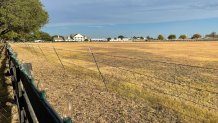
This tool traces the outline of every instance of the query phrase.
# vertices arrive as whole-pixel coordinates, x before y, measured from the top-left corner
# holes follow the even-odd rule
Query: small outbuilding
[[[53,40],[55,42],[63,42],[65,40],[60,36],[56,36],[58,37],[54,37]]]

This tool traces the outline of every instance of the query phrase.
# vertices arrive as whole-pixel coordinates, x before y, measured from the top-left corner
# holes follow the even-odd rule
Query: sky
[[[43,27],[43,31],[47,32],[52,35],[62,35],[66,36],[71,34],[80,33],[88,36],[94,38],[99,38],[116,37],[119,35],[123,35],[127,37],[140,36],[150,36],[155,38],[160,34],[166,36],[170,34],[175,34],[178,36],[181,34],[185,34],[189,36],[193,35],[195,33],[199,33],[203,35],[208,34],[212,32],[218,32],[218,0],[41,0],[44,7],[49,13],[49,23]]]

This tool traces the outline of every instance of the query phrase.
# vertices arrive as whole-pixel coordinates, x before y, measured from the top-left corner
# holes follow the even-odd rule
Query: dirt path
[[[18,123],[17,110],[17,108],[15,104],[14,105],[13,94],[13,90],[9,77],[6,77],[5,74],[7,70],[6,60],[5,53],[5,49],[4,49],[2,44],[0,44],[0,123]]]

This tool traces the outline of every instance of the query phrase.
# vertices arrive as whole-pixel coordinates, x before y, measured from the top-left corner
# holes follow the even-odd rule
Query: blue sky
[[[199,33],[203,35],[209,33],[213,31],[218,32],[218,0],[41,0],[45,8],[49,13],[50,17],[49,22],[42,30],[47,32],[53,35],[57,34],[64,35],[68,35],[72,33],[80,33],[85,34],[91,37],[99,38],[104,37],[115,37],[119,35],[123,35],[127,37],[138,36],[145,36],[149,35],[155,38],[158,34],[162,34],[166,36],[173,33],[178,35],[182,34],[186,34],[190,36],[195,33]]]

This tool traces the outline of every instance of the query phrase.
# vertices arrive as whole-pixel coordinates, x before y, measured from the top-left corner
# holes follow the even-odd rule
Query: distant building
[[[130,38],[123,38],[122,41],[132,41],[132,39]]]
[[[87,37],[80,34],[75,34],[73,35],[72,33],[71,37],[73,40],[74,41],[84,41],[89,38],[87,38]]]
[[[131,38],[122,38],[124,39],[118,38],[113,38],[110,40],[110,41],[114,42],[112,41],[117,42],[121,42],[132,41]]]
[[[35,43],[45,42],[43,40],[34,40]]]
[[[98,42],[105,42],[109,41],[105,38],[94,38],[92,39],[91,40],[91,41]]]
[[[71,34],[73,35],[63,37],[61,36],[55,36],[53,39],[54,42],[70,42],[77,41],[81,42],[87,40],[89,40],[88,37],[85,36],[81,34]]]
[[[69,36],[65,36],[64,39],[64,41],[69,42],[73,41],[73,39]]]
[[[63,42],[65,40],[60,36],[56,36],[58,37],[54,37],[53,40],[55,42]]]

